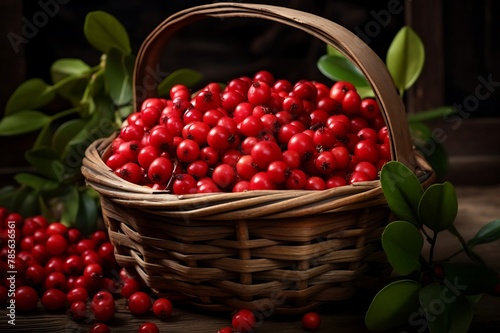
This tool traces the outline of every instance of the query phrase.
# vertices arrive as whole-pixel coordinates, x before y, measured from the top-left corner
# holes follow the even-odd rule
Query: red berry
[[[55,256],[63,254],[67,250],[68,246],[68,244],[66,238],[60,234],[52,234],[47,240],[45,245],[48,252],[53,256]]]
[[[91,309],[94,315],[96,321],[102,322],[106,322],[113,318],[115,311],[115,303],[113,297],[111,293],[107,291],[98,291],[94,296],[91,302]]]
[[[247,95],[247,99],[251,104],[255,106],[260,105],[265,105],[269,100],[271,96],[271,88],[266,82],[262,81],[254,81],[248,90]]]
[[[282,154],[280,147],[274,142],[270,141],[259,141],[251,150],[251,154],[252,160],[259,168],[263,169],[267,169],[270,163],[274,161],[281,160]]]
[[[257,173],[253,176],[252,177],[249,182],[249,190],[276,190],[277,188],[277,184],[272,181],[267,173],[267,172],[262,171]]]
[[[29,286],[21,286],[15,290],[14,296],[15,304],[15,309],[19,311],[24,312],[30,311],[35,309],[38,303],[38,295],[35,289]]]
[[[88,313],[86,303],[82,301],[76,301],[72,303],[71,302],[69,311],[72,318],[72,319],[77,321],[80,320],[87,318]]]
[[[239,309],[232,317],[232,325],[234,329],[239,332],[244,333],[252,332],[254,330],[256,322],[256,318],[254,314],[250,311],[245,309]]]
[[[77,301],[86,302],[87,302],[88,298],[88,292],[85,288],[79,287],[78,287],[71,289],[67,294],[67,298],[68,304],[71,304]]]
[[[142,323],[137,332],[140,333],[159,333],[159,329],[157,325],[151,322]]]
[[[172,303],[166,298],[159,298],[153,303],[152,308],[153,312],[156,316],[162,320],[164,320],[171,316],[172,312]]]
[[[314,331],[319,329],[321,324],[321,319],[318,313],[314,312],[309,312],[305,314],[304,314],[302,319],[302,323],[304,328],[309,331]]]
[[[174,167],[172,163],[168,158],[160,156],[154,160],[150,165],[148,171],[148,177],[153,183],[162,184],[167,184],[171,179]]]
[[[89,333],[110,333],[111,331],[109,327],[106,324],[102,323],[96,323],[90,328]]]
[[[149,295],[144,292],[140,291],[133,293],[127,300],[127,305],[130,312],[134,315],[140,315],[144,314],[150,310],[151,306],[151,299]]]
[[[62,291],[58,289],[49,289],[44,292],[44,293],[41,299],[41,302],[44,308],[49,311],[59,311],[65,309],[67,300],[67,298],[66,294]]]

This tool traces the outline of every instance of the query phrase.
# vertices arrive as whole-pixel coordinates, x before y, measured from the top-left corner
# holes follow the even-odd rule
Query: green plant
[[[80,169],[85,150],[92,141],[108,136],[120,128],[123,120],[133,111],[132,100],[132,79],[135,57],[132,53],[129,37],[125,28],[116,18],[106,12],[96,11],[89,13],[86,17],[83,31],[90,45],[103,54],[98,65],[91,67],[80,59],[72,58],[57,59],[50,68],[51,83],[44,82],[41,78],[33,78],[26,81],[19,86],[8,100],[4,115],[0,122],[0,136],[16,136],[38,131],[38,135],[29,151],[25,152],[26,161],[32,166],[33,172],[16,174],[15,179],[20,186],[3,187],[0,191],[0,204],[27,216],[42,214],[52,220],[59,220],[68,225],[77,225],[83,232],[89,232],[95,228],[99,212],[98,196],[93,190],[85,186]],[[189,69],[179,69],[160,79],[158,87],[158,96],[166,96],[173,85],[180,83],[191,86],[200,81],[202,76],[197,72]],[[54,112],[54,105],[65,105],[65,110]]]
[[[500,219],[495,220],[482,227],[472,239],[466,242],[454,225],[459,203],[452,183],[447,182],[433,184],[424,190],[414,173],[400,162],[393,161],[386,164],[382,169],[380,178],[384,195],[392,212],[400,219],[392,222],[387,225],[381,237],[382,245],[387,257],[395,272],[402,277],[386,286],[376,294],[366,314],[365,321],[368,328],[375,331],[385,330],[404,325],[414,325],[422,332],[427,327],[431,333],[454,333],[467,332],[473,316],[473,307],[483,293],[491,293],[500,282],[498,273],[487,267],[483,261],[474,251],[474,246],[500,240]],[[449,231],[457,238],[461,245],[461,250],[441,261],[435,261],[435,250],[439,233]],[[471,262],[452,262],[451,259],[461,252],[466,253]],[[430,244],[427,256],[423,253],[425,240]]]
[[[409,26],[404,26],[396,35],[390,45],[386,55],[386,64],[402,99],[406,90],[412,87],[420,75],[425,61],[425,48],[420,38]],[[414,144],[421,151],[432,166],[439,178],[443,176],[447,169],[447,154],[441,143],[434,140],[431,130],[426,122],[440,119],[456,111],[451,106],[442,106],[437,108],[407,115],[408,123]],[[325,76],[335,81],[348,81],[354,85],[362,98],[374,96],[371,86],[363,74],[353,63],[337,50],[327,45],[327,53],[318,60],[317,67]]]

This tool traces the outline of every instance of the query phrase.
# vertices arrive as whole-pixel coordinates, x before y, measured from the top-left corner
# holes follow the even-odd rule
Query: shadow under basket
[[[103,214],[118,264],[140,277],[157,296],[166,296],[177,302],[185,302],[207,310],[228,311],[240,308],[274,314],[298,314],[309,311],[323,303],[347,300],[362,288],[377,289],[384,284],[391,271],[380,242],[381,234],[391,216],[379,181],[362,182],[322,191],[285,190],[177,195],[130,183],[116,176],[103,161],[110,154],[112,137],[94,141],[87,150],[83,162],[82,172],[88,184],[100,194]],[[155,68],[168,37],[188,23],[209,17],[221,18],[244,17],[274,20],[303,30],[341,51],[363,72],[372,86],[388,129],[393,160],[401,161],[414,171],[425,188],[434,181],[434,172],[412,146],[404,107],[385,65],[366,44],[349,31],[326,19],[292,9],[272,6],[238,3],[215,3],[191,8],[173,15],[160,24],[143,43],[136,59],[133,82],[135,110],[139,110],[143,98],[155,97],[156,88],[141,86],[149,68]],[[137,97],[139,86],[141,90],[142,100]]]

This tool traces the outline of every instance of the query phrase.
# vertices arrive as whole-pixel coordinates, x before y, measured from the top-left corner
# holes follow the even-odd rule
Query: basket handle
[[[391,142],[391,153],[392,159],[403,163],[415,172],[416,164],[415,157],[403,103],[397,92],[395,85],[384,63],[372,49],[353,33],[339,25],[322,17],[293,9],[269,5],[238,3],[213,3],[186,9],[170,16],[152,31],[142,44],[136,58],[133,81],[134,106],[136,111],[140,110],[141,104],[146,98],[157,97],[156,88],[159,82],[152,82],[151,71],[155,69],[160,62],[160,58],[167,41],[181,28],[191,23],[207,18],[227,18],[242,17],[266,19],[278,22],[302,30],[311,35],[336,48],[359,68],[371,85],[380,107],[381,112],[387,125]]]

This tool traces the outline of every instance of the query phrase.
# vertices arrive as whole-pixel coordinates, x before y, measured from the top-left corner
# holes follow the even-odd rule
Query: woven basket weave
[[[103,215],[118,263],[140,276],[158,296],[165,296],[211,310],[227,310],[242,308],[269,313],[296,314],[311,310],[322,303],[349,299],[360,288],[375,287],[380,278],[386,276],[389,268],[380,245],[380,235],[390,215],[379,181],[372,181],[321,191],[257,191],[184,195],[180,196],[129,183],[114,175],[103,161],[110,153],[112,137],[96,141],[87,149],[82,170],[88,184],[100,194]],[[385,65],[371,49],[353,34],[335,23],[311,14],[283,7],[237,3],[215,3],[191,8],[172,15],[157,27],[143,43],[137,57],[134,74],[134,106],[137,111],[145,98],[155,97],[155,87],[140,86],[149,68],[158,64],[169,37],[188,24],[206,18],[233,18],[244,17],[271,20],[300,29],[336,48],[358,66],[371,84],[390,133],[392,159],[404,163],[419,176],[424,187],[433,182],[434,174],[429,165],[413,150],[403,105]]]

